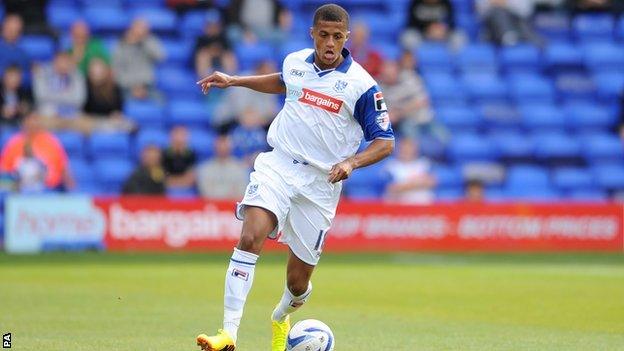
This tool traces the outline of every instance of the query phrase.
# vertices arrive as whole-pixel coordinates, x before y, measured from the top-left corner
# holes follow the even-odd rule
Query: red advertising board
[[[325,246],[326,251],[355,251],[359,250],[400,251],[432,250],[439,251],[548,251],[579,250],[624,251],[623,217],[624,209],[620,204],[534,204],[524,203],[490,204],[453,203],[422,206],[393,205],[380,202],[365,203],[342,201]],[[110,250],[229,250],[236,244],[242,224],[234,216],[234,201],[174,200],[159,198],[126,197],[117,199],[94,199],[95,204],[103,211],[106,221],[105,245]],[[270,242],[266,249],[279,248],[278,244]]]

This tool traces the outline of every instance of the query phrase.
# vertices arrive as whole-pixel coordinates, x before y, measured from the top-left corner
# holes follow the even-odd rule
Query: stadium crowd
[[[166,0],[51,0],[25,1],[3,0],[0,52],[1,193],[54,191],[99,194],[164,194],[181,197],[240,198],[256,154],[267,149],[266,130],[282,104],[282,98],[237,88],[202,95],[194,82],[216,69],[232,74],[277,72],[286,53],[310,46],[308,10],[322,1],[235,0],[227,1]],[[572,199],[601,200],[624,197],[624,97],[624,20],[621,0],[422,0],[380,1],[338,0],[353,13],[349,48],[354,58],[378,80],[384,93],[400,146],[393,160],[358,171],[346,182],[345,195],[355,199],[384,198],[388,201],[425,204],[437,199]]]

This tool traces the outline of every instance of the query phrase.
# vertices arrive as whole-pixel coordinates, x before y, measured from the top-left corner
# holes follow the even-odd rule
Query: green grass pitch
[[[412,351],[427,350],[580,350],[585,351],[624,350],[624,255],[620,254],[395,254],[325,254],[314,276],[314,291],[311,299],[293,319],[317,318],[329,324],[335,333],[337,351],[400,350]],[[226,254],[87,254],[49,254],[37,256],[0,256],[0,333],[12,332],[13,350],[105,351],[195,350],[194,337],[201,332],[213,332],[221,325],[223,280],[228,258]],[[239,351],[269,350],[270,336],[269,314],[283,291],[285,254],[274,253],[261,256],[239,336]]]

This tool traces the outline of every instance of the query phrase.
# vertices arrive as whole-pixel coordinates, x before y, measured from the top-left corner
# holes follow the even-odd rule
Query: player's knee
[[[259,254],[262,248],[262,240],[258,240],[256,236],[252,233],[246,232],[242,232],[237,248],[244,251],[250,252],[255,254]]]

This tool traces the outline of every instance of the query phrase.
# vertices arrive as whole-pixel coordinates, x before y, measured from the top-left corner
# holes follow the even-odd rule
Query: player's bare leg
[[[312,290],[312,285],[310,280],[315,267],[302,261],[289,249],[289,256],[287,270],[287,279],[285,291],[280,301],[273,312],[272,317],[272,351],[284,351],[286,347],[286,341],[290,326],[289,315],[298,309],[306,302],[310,295]]]
[[[277,224],[276,216],[271,212],[263,208],[248,206],[245,210],[245,217],[239,242],[233,253],[225,278],[224,317],[223,329],[213,336],[202,334],[197,337],[197,343],[203,350],[212,351],[234,351],[236,342],[238,329],[242,315],[247,296],[252,286],[256,261],[268,234],[272,232]]]

